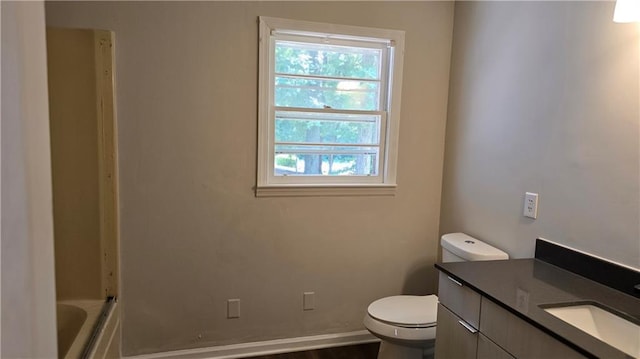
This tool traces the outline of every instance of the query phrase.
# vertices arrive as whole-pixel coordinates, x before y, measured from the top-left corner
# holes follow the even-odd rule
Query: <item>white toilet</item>
[[[433,356],[436,329],[437,309],[438,299],[436,295],[416,296],[401,295],[378,299],[369,305],[367,314],[364,319],[364,325],[372,334],[381,339],[380,349],[378,355],[378,359],[416,359],[429,358]],[[479,240],[462,233],[444,234],[441,239],[443,262],[490,260],[501,260],[508,259],[508,254]]]

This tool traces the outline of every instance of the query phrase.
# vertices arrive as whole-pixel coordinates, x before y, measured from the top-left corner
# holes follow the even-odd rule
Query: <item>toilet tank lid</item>
[[[459,257],[469,261],[494,260],[499,260],[508,259],[509,257],[507,253],[486,243],[479,240],[464,233],[449,233],[451,234],[446,234],[441,237],[441,243],[442,247]]]

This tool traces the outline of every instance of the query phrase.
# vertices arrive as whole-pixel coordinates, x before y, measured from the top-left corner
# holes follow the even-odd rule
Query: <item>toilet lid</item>
[[[422,296],[416,296],[402,295],[388,297],[377,300],[370,304],[368,308],[368,314],[372,317],[381,321],[396,325],[417,327],[428,326],[436,323],[438,298],[434,295]]]

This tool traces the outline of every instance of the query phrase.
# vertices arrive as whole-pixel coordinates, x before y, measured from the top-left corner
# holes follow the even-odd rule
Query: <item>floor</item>
[[[251,359],[376,359],[379,347],[379,343],[371,343],[367,344],[330,348],[299,352],[252,357]]]

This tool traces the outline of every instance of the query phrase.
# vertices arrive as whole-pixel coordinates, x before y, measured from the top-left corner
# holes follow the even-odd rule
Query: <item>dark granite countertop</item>
[[[435,267],[485,296],[522,319],[586,355],[601,358],[630,358],[626,354],[578,329],[546,312],[540,307],[551,304],[590,302],[595,302],[617,311],[636,323],[640,323],[640,299],[598,283],[537,259],[516,259],[512,260],[436,263]]]

